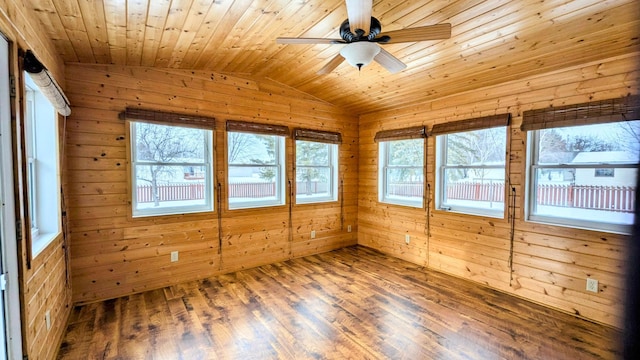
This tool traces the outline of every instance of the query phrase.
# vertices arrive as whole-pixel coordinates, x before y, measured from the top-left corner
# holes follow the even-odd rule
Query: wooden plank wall
[[[525,167],[526,134],[519,130],[523,111],[551,106],[557,106],[618,97],[637,92],[639,85],[638,53],[623,56],[528,78],[391,111],[367,114],[360,117],[360,176],[358,217],[359,221],[358,243],[426,267],[462,277],[499,290],[612,326],[621,326],[626,243],[631,239],[627,236],[524,222],[523,196]],[[456,214],[433,210],[427,223],[427,211],[377,203],[377,144],[372,141],[377,131],[425,124],[429,129],[435,124],[506,112],[512,113],[513,120],[510,132],[509,175],[517,196],[512,286],[509,266],[510,244],[510,227],[507,219],[496,219]],[[427,176],[433,199],[434,183],[434,137],[427,140]],[[585,292],[587,277],[598,279],[600,283],[599,294]],[[405,234],[411,234],[411,244],[404,243]]]
[[[67,127],[65,186],[70,219],[73,301],[82,303],[111,298],[231,271],[326,251],[356,243],[358,166],[358,119],[326,103],[265,79],[258,81],[215,73],[135,67],[68,64],[66,69],[68,94],[74,108]],[[217,182],[222,183],[222,248],[219,247],[217,214],[131,218],[127,186],[126,141],[125,123],[118,119],[118,113],[128,106],[216,117],[215,160]],[[288,205],[258,209],[228,211],[226,197],[226,140],[225,123],[227,119],[251,121],[340,132],[344,138],[339,153],[340,177],[344,183],[344,228],[341,228],[341,211],[340,202],[317,205],[293,205],[291,241],[290,236]],[[287,165],[288,179],[292,179],[292,161],[293,139],[287,139]],[[170,251],[179,251],[179,262],[170,263]],[[316,239],[310,239],[311,230],[316,230]],[[346,224],[353,224],[353,231],[348,233]]]
[[[20,282],[22,317],[23,354],[30,359],[51,359],[55,357],[65,330],[67,321],[71,308],[71,288],[66,283],[66,267],[64,251],[62,247],[62,236],[56,239],[32,261],[32,269],[27,269],[24,243],[19,244],[21,249],[18,255],[20,260]],[[41,36],[44,32],[38,21],[28,9],[23,1],[0,0],[0,32],[10,41],[13,58],[10,64],[12,73],[18,76],[18,83],[20,83],[16,56],[18,48],[32,50],[51,72],[59,83],[64,87],[64,64],[56,55],[53,43],[45,37]],[[51,330],[46,330],[45,315],[46,310],[50,310],[51,322]],[[18,90],[13,106],[18,109],[21,94]]]

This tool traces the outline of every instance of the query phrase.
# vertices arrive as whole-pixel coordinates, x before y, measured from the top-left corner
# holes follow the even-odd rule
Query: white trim
[[[580,215],[575,212],[569,212],[572,216],[557,216],[546,214],[536,214],[537,203],[536,198],[537,181],[536,172],[536,168],[571,169],[627,168],[637,168],[638,164],[630,163],[586,163],[548,164],[538,165],[540,130],[535,130],[527,132],[525,187],[525,197],[524,201],[525,221],[534,223],[593,231],[601,231],[622,234],[631,234],[633,229],[633,223],[628,224],[599,221],[600,217],[596,216],[592,218],[581,218],[582,215],[589,217],[594,214],[588,214],[583,210]],[[572,127],[565,127],[564,130],[570,129]]]
[[[28,111],[24,126],[27,133],[26,142],[29,160],[28,175],[29,189],[28,187],[30,211],[34,215],[29,228],[31,232],[32,248],[32,254],[34,258],[39,254],[60,235],[62,230],[61,221],[61,207],[60,186],[61,182],[58,123],[58,115],[49,99],[42,94],[40,89],[33,81],[29,73],[23,72],[25,80],[25,96],[33,96],[32,101],[33,107]]]
[[[170,215],[209,212],[214,211],[213,170],[213,138],[214,134],[213,130],[207,129],[195,129],[202,132],[205,150],[203,158],[198,161],[163,162],[157,161],[137,161],[136,124],[146,124],[154,126],[161,126],[175,128],[186,128],[182,126],[171,124],[156,124],[143,121],[130,121],[130,155],[131,159],[130,163],[131,185],[131,206],[133,218]],[[139,207],[137,199],[137,188],[138,180],[136,176],[138,167],[149,166],[151,165],[173,167],[204,167],[204,186],[205,186],[203,203],[191,204],[176,202],[176,206],[165,206],[154,208]]]
[[[389,160],[389,145],[393,142],[421,140],[423,144],[422,149],[422,157],[423,161],[420,163],[409,167],[422,168],[422,185],[424,189],[424,181],[426,177],[424,162],[424,138],[419,139],[393,140],[379,142],[378,151],[379,155],[378,160],[378,201],[383,203],[418,208],[424,208],[424,196],[417,198],[404,198],[400,196],[387,195],[387,186],[388,176],[387,172]]]
[[[312,165],[298,166],[297,163],[297,141],[310,142],[314,142],[309,140],[296,140],[296,159],[293,160],[296,162],[296,173],[299,167],[330,169],[329,170],[329,177],[328,188],[329,194],[325,196],[311,196],[307,197],[301,196],[295,192],[296,204],[306,204],[321,203],[334,202],[338,200],[337,194],[338,192],[338,173],[337,169],[339,169],[338,158],[339,147],[338,144],[324,143],[328,148],[328,164],[324,165]],[[297,183],[297,172],[295,178]]]
[[[285,197],[286,165],[285,153],[286,151],[286,144],[284,136],[274,135],[262,135],[265,136],[273,136],[275,139],[275,163],[267,166],[277,168],[275,179],[276,188],[274,197],[260,199],[242,200],[238,200],[232,201],[228,193],[227,197],[229,210],[235,210],[279,206],[286,205]],[[229,169],[233,167],[259,167],[263,166],[259,164],[239,163],[231,164],[227,163],[227,185],[231,183],[229,175]],[[228,140],[229,134],[238,132],[227,132],[227,154],[229,145]],[[251,135],[261,135],[253,133],[243,133]]]
[[[436,168],[435,175],[435,205],[436,209],[456,213],[495,218],[504,219],[505,213],[506,202],[501,202],[502,206],[496,208],[477,206],[470,206],[452,201],[445,202],[445,194],[446,188],[444,183],[445,179],[445,171],[449,169],[473,169],[502,170],[504,179],[493,179],[504,183],[506,188],[507,177],[506,156],[502,165],[447,165],[446,160],[448,156],[448,139],[449,135],[461,133],[471,133],[481,131],[499,129],[503,129],[505,138],[505,145],[504,154],[506,154],[506,141],[508,141],[507,127],[505,126],[491,128],[457,132],[451,134],[437,135],[435,149],[436,153],[435,158],[435,164]],[[491,181],[491,179],[484,179],[486,180]]]
[[[0,228],[2,240],[2,250],[4,269],[1,270],[7,274],[7,290],[5,294],[7,347],[9,359],[22,359],[22,348],[20,308],[17,246],[14,190],[12,144],[12,132],[10,118],[9,95],[0,90],[0,125],[0,195],[1,199],[0,212]],[[6,79],[7,90],[9,85],[8,66],[9,55],[8,50],[8,43],[0,33],[0,79]],[[15,256],[7,256],[11,253]]]

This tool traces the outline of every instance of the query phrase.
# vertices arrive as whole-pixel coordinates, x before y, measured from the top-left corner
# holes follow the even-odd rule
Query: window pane
[[[137,165],[135,168],[136,184],[136,210],[149,209],[163,209],[181,207],[203,206],[208,204],[206,180],[207,170],[205,166],[193,167],[158,165]],[[176,209],[177,212],[181,211]]]
[[[548,217],[573,219],[583,221],[594,221],[613,224],[632,225],[634,220],[635,198],[635,181],[637,174],[637,168],[610,168],[615,176],[602,178],[594,176],[594,168],[538,168],[535,173],[534,183],[537,184],[534,192],[535,200],[534,214]]]
[[[229,166],[229,201],[235,203],[246,201],[265,200],[273,200],[277,199],[278,168],[275,166]]]
[[[422,164],[424,161],[424,139],[410,139],[412,140],[392,141],[388,142],[388,165],[393,166],[412,166]]]
[[[320,166],[329,166],[330,162],[329,157],[329,148],[330,144],[315,142],[296,140],[296,162],[297,166],[311,166],[315,165]]]
[[[458,133],[446,135],[446,165],[504,165],[506,153],[506,132],[504,127],[495,128]]]
[[[538,131],[538,146],[539,152],[537,164],[600,163],[636,163],[640,155],[640,121],[630,121],[617,123],[590,125],[573,127],[546,129]],[[616,152],[615,155],[609,152]]]
[[[423,207],[424,181],[424,139],[410,139],[408,140],[386,141],[380,142],[379,175],[379,200],[382,202],[415,207]]]
[[[206,142],[207,131],[199,129],[160,125],[140,122],[135,122],[135,129],[136,139],[135,158],[136,162],[184,163],[189,162],[205,163],[209,152],[206,147],[207,141]]]
[[[276,136],[266,135],[261,135],[245,133],[228,132],[228,164],[239,164],[256,165],[267,164],[272,165],[276,164],[278,140]]]
[[[298,167],[296,170],[297,179],[296,190],[296,197],[298,201],[306,202],[306,200],[311,201],[319,199],[324,199],[328,197],[332,197],[331,180],[331,169],[328,167]]]
[[[446,207],[451,207],[472,208],[503,211],[504,207],[504,196],[505,192],[504,183],[504,169],[468,168],[462,169],[444,169],[444,190],[442,204]]]
[[[422,201],[424,192],[423,171],[423,167],[404,167],[400,168],[387,168],[387,186],[386,190],[387,198],[393,199],[413,201]]]

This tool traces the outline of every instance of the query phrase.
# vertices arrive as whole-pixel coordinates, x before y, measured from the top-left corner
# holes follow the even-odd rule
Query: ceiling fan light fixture
[[[371,42],[365,41],[360,41],[358,42],[350,43],[345,46],[341,49],[340,54],[346,59],[348,63],[355,67],[359,69],[363,66],[367,66],[380,51],[380,47],[376,44]]]

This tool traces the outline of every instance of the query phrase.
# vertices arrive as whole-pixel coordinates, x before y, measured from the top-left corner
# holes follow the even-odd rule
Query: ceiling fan
[[[451,37],[451,24],[447,23],[403,29],[381,33],[381,24],[376,18],[371,16],[372,10],[372,0],[346,0],[348,18],[340,25],[340,35],[342,39],[277,37],[276,42],[280,44],[341,44],[345,45],[338,54],[317,72],[320,75],[330,73],[346,59],[352,65],[360,69],[368,64],[373,60],[377,62],[391,73],[395,73],[406,68],[406,64],[378,45],[387,44],[432,40],[447,39]]]

